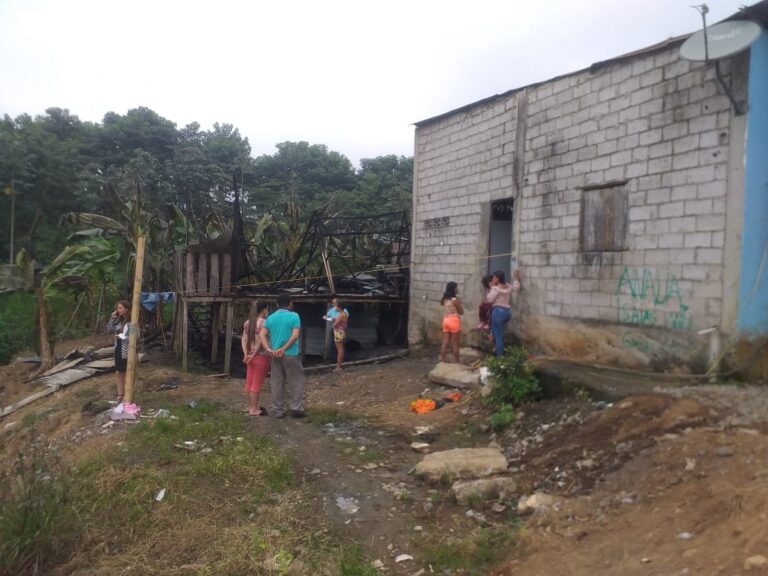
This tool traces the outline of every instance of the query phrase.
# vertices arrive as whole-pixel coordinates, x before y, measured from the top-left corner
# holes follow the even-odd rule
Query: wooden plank
[[[76,368],[72,369],[69,369],[62,372],[45,377],[38,380],[38,383],[57,388],[65,386],[83,379],[89,378],[95,374],[97,370],[83,370]]]
[[[84,360],[81,358],[77,358],[59,363],[49,370],[42,374],[42,377],[50,376],[59,372],[72,368]]]
[[[189,315],[187,299],[182,297],[182,329],[182,366],[185,373],[188,369],[188,356],[189,336],[188,332],[189,328]]]
[[[232,278],[231,279],[232,271],[232,266],[231,255],[228,253],[224,253],[221,263],[222,268],[221,275],[221,294],[228,294],[231,292]]]
[[[408,353],[408,349],[402,349],[389,354],[348,362],[344,362],[341,366],[345,367],[369,364],[381,363],[400,358],[406,358]],[[319,365],[304,368],[304,372],[307,374],[333,370],[336,366],[335,362],[331,364]]]
[[[194,294],[196,291],[196,258],[194,253],[188,252],[186,254],[186,275],[185,292],[189,294]]]
[[[204,295],[208,294],[208,255],[204,253],[200,253],[198,256],[198,262],[197,285],[196,294]]]
[[[220,313],[221,315],[221,303],[213,303],[213,309],[211,331],[212,344],[211,347],[211,363],[215,364],[218,358],[219,338],[219,330],[221,322]]]
[[[211,294],[215,295],[220,294],[221,290],[220,283],[220,261],[219,254],[215,253],[210,255],[210,277],[209,290]]]
[[[58,387],[52,386],[45,390],[35,393],[13,404],[8,405],[0,410],[0,418],[4,417],[37,400],[54,393],[58,390]]]
[[[234,302],[226,304],[227,309],[226,324],[225,346],[224,373],[230,373],[230,369],[232,346],[233,317],[234,313]]]

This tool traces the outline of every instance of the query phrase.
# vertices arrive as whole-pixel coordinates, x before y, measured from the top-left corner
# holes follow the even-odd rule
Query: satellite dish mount
[[[745,111],[742,103],[737,102],[730,88],[725,82],[720,66],[720,60],[746,50],[762,33],[761,25],[747,20],[730,20],[708,27],[706,17],[709,10],[706,4],[691,6],[700,13],[702,19],[703,29],[690,36],[680,48],[680,56],[685,59],[695,61],[702,61],[708,66],[713,60],[716,78],[728,97],[736,115],[743,115]]]

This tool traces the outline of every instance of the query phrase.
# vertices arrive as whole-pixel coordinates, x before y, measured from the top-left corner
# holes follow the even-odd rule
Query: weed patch
[[[540,399],[542,394],[542,390],[537,378],[533,375],[533,368],[528,359],[528,355],[523,347],[508,347],[502,357],[491,357],[488,361],[492,384],[490,393],[483,402],[494,409],[494,413],[491,417],[491,426],[496,431],[501,431],[513,424],[515,420],[515,408],[523,404]]]
[[[340,576],[375,576],[380,573],[373,567],[371,562],[367,560],[362,550],[359,546],[347,546],[340,549],[339,572]]]
[[[421,556],[422,563],[425,567],[430,566],[437,572],[442,571],[454,571],[473,576],[480,576],[488,573],[488,569],[501,560],[508,554],[509,548],[515,545],[515,529],[484,529],[464,539],[445,539],[426,545]]]

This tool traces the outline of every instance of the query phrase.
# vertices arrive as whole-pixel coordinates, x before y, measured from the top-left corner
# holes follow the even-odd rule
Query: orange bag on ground
[[[433,411],[436,407],[436,401],[429,399],[418,399],[411,402],[410,409],[414,412],[418,414],[424,414]]]

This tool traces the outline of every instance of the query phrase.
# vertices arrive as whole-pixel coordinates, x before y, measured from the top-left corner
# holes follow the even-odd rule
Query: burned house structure
[[[407,344],[410,237],[410,223],[407,212],[354,216],[314,214],[287,239],[271,238],[272,244],[280,244],[269,259],[263,235],[264,221],[252,223],[243,221],[238,194],[236,192],[231,225],[215,238],[204,238],[189,245],[176,264],[177,287],[179,300],[174,342],[186,370],[191,352],[204,362],[215,366],[222,365],[225,373],[241,366],[232,360],[241,356],[239,341],[242,325],[253,302],[266,302],[273,306],[281,292],[292,293],[295,312],[302,318],[301,357],[308,365],[329,361],[334,349],[329,325],[324,319],[332,294],[336,295],[350,314],[346,345],[346,359],[354,361],[404,348]]]

